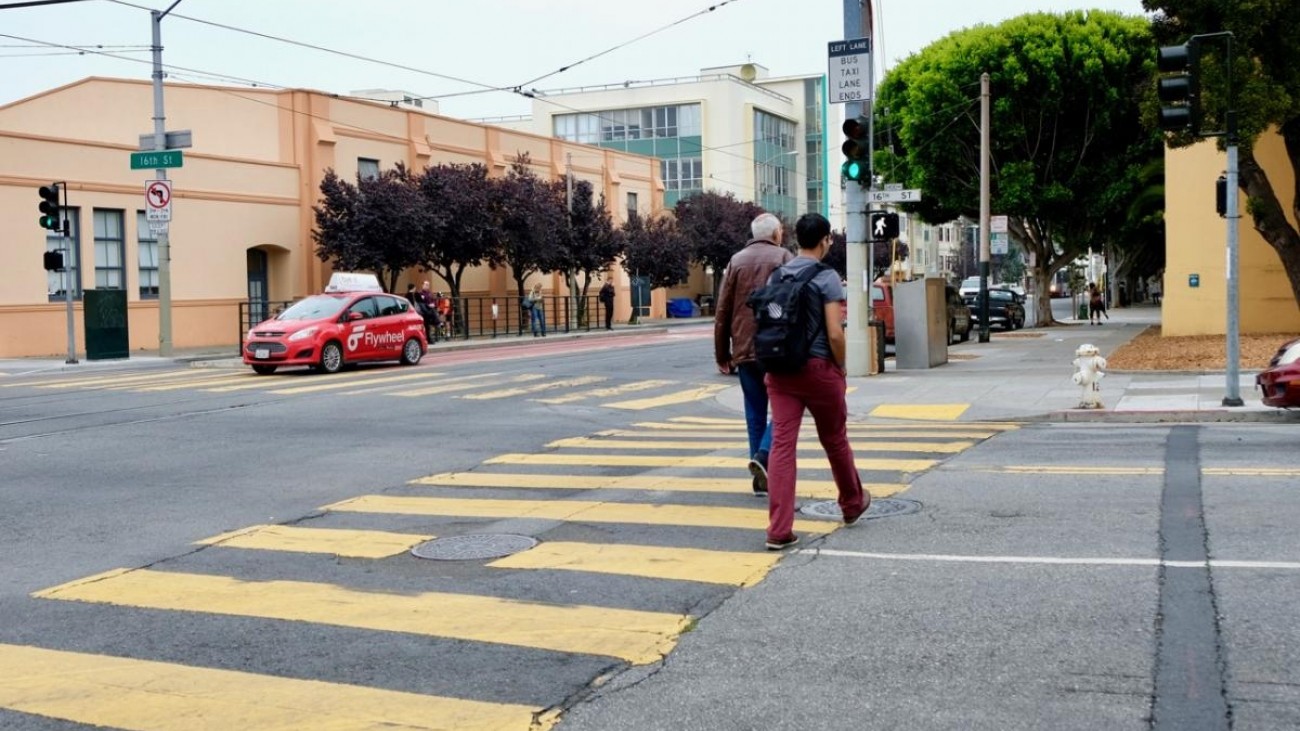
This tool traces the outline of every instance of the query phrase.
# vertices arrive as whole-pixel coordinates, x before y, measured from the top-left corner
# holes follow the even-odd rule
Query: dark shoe
[[[799,541],[798,535],[791,534],[784,539],[774,540],[769,538],[765,543],[767,550],[779,551],[796,545]]]
[[[846,528],[853,526],[859,522],[869,509],[871,502],[871,497],[869,493],[864,490],[864,504],[861,512],[853,516],[844,516],[843,522]]]
[[[768,476],[766,467],[767,453],[760,451],[748,462],[748,468],[754,479],[754,493],[767,494],[768,490],[767,484],[768,480]]]

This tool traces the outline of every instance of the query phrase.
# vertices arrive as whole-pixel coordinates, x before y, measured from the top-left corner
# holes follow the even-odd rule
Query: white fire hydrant
[[[1085,409],[1099,409],[1104,408],[1100,398],[1100,382],[1105,375],[1107,360],[1099,354],[1099,349],[1091,344],[1083,344],[1077,348],[1075,353],[1076,357],[1073,363],[1076,370],[1072,377],[1072,381],[1082,389],[1081,400],[1076,408]]]

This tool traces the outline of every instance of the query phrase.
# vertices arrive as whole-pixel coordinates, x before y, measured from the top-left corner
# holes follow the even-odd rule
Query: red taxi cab
[[[405,298],[383,292],[374,275],[335,273],[323,294],[310,296],[295,303],[274,317],[253,327],[246,336],[242,348],[243,361],[259,374],[268,375],[285,366],[306,366],[328,373],[336,373],[346,364],[367,361],[397,360],[406,365],[417,364],[428,350],[423,318]]]

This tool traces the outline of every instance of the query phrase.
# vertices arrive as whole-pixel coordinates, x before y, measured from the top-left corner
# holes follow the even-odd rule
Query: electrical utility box
[[[926,369],[945,364],[948,360],[948,323],[947,306],[943,278],[928,278],[904,282],[898,282],[893,286],[894,304],[896,367],[900,370],[911,369]]]

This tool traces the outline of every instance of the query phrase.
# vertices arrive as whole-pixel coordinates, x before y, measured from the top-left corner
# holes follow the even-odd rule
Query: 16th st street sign
[[[132,170],[139,170],[173,168],[179,168],[183,166],[183,152],[179,150],[161,150],[130,153],[130,164]]]

